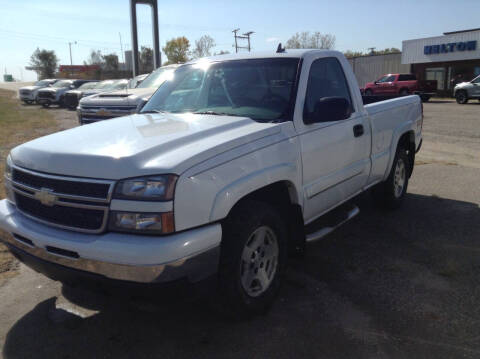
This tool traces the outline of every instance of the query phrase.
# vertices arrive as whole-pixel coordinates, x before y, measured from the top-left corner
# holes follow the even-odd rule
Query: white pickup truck
[[[54,279],[69,283],[97,281],[101,283],[155,285],[180,282],[190,284],[214,278],[217,296],[225,306],[238,313],[260,313],[272,303],[281,283],[288,256],[304,251],[306,242],[318,239],[359,212],[350,199],[372,187],[376,200],[388,207],[397,207],[404,199],[416,152],[421,147],[423,114],[420,98],[415,95],[364,105],[356,80],[347,60],[340,52],[323,50],[288,50],[275,53],[239,54],[208,58],[182,65],[157,91],[143,108],[142,113],[68,130],[37,139],[14,148],[7,159],[6,180],[7,199],[0,202],[0,228],[5,231],[4,241],[13,253],[28,265]]]

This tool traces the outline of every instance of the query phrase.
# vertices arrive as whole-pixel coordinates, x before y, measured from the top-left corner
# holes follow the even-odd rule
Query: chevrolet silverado
[[[357,195],[371,188],[376,201],[386,208],[398,208],[404,199],[422,137],[423,110],[420,98],[414,95],[364,105],[357,82],[348,62],[340,52],[325,50],[279,50],[275,53],[252,53],[225,55],[197,60],[180,66],[152,96],[140,113],[76,128],[39,138],[14,148],[8,156],[5,176],[7,199],[0,201],[0,227],[6,234],[4,242],[21,261],[52,278],[70,284],[98,281],[104,284],[134,284],[144,286],[162,286],[174,283],[197,284],[208,280],[215,283],[215,298],[233,313],[256,314],[264,311],[272,304],[281,284],[289,256],[308,255],[308,242],[319,240],[360,212],[354,202]]]

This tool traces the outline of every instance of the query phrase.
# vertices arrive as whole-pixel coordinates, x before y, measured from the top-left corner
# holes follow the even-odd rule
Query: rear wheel
[[[431,96],[427,95],[421,95],[420,98],[421,96],[421,101],[424,102],[428,102]]]
[[[402,204],[407,190],[409,178],[409,171],[410,165],[408,156],[406,150],[403,146],[399,145],[397,149],[390,173],[387,179],[383,182],[375,186],[372,191],[375,200],[380,206],[392,209],[398,208]]]
[[[34,102],[31,100],[24,100],[24,103],[28,105],[30,105]]]
[[[43,105],[42,106],[45,108],[49,108],[51,104],[50,102],[45,102],[41,104]]]
[[[237,316],[253,315],[265,312],[272,304],[279,290],[286,265],[287,253],[287,230],[278,212],[271,206],[263,202],[251,201],[246,201],[235,208],[223,224],[223,231],[219,272],[219,291],[222,309],[228,313]]]
[[[466,92],[462,90],[461,91],[457,91],[456,95],[455,95],[457,103],[462,104],[466,104],[468,101],[468,97]]]

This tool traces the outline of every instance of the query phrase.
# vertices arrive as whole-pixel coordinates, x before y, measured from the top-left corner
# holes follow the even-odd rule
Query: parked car
[[[96,280],[106,289],[111,284],[162,286],[214,282],[220,305],[237,313],[254,314],[264,311],[273,302],[282,282],[288,256],[305,252],[307,242],[318,240],[357,214],[360,210],[353,204],[357,195],[372,187],[376,201],[389,208],[397,208],[404,201],[415,158],[422,141],[422,105],[418,96],[405,96],[364,106],[357,82],[348,61],[340,52],[324,50],[285,50],[279,53],[242,53],[204,59],[183,65],[158,89],[139,114],[71,129],[37,139],[14,148],[7,159],[5,184],[8,198],[0,202],[0,227],[8,234],[2,237],[8,247],[22,262],[52,278],[71,284],[85,285]]]
[[[129,81],[125,79],[121,79],[117,80],[105,80],[100,82],[96,82],[86,83],[80,86],[78,89],[74,90],[67,91],[64,96],[64,105],[71,110],[76,109],[81,98],[91,96],[100,93],[119,90],[127,88]]]
[[[136,112],[138,107],[146,102],[157,89],[173,72],[178,65],[164,66],[154,71],[139,85],[136,88],[99,94],[80,100],[78,109],[77,110],[79,123],[82,125],[131,114]]]
[[[457,84],[454,88],[454,96],[456,99],[457,103],[461,104],[465,104],[471,99],[478,99],[480,102],[480,76],[478,76],[472,80],[468,82],[464,82]]]
[[[19,89],[19,96],[20,100],[24,102],[26,104],[31,104],[37,101],[37,93],[40,89],[48,87],[52,85],[59,80],[57,79],[45,79],[36,82],[31,86],[26,86]]]
[[[76,89],[84,83],[93,82],[97,80],[71,79],[66,80],[61,80],[57,82],[50,87],[39,90],[37,94],[37,103],[41,104],[44,107],[48,107],[53,104],[56,104],[63,108],[64,104],[64,95],[68,90]]]
[[[403,96],[411,94],[419,95],[424,102],[428,101],[430,97],[434,96],[437,90],[437,80],[417,80],[415,74],[388,74],[381,77],[381,78],[373,82],[367,83],[364,89],[364,94],[368,96],[375,95],[399,95]]]
[[[130,80],[129,83],[128,87],[131,88],[135,88],[140,84],[144,81],[143,80],[150,74],[143,74],[135,77]]]

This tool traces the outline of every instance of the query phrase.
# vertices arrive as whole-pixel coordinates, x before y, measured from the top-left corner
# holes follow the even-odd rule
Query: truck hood
[[[133,105],[137,105],[141,102],[143,98],[149,99],[156,90],[155,88],[136,88],[132,89],[128,89],[102,93],[86,98],[80,101],[80,106],[118,106]]]
[[[457,83],[459,84],[455,85],[455,89],[461,88],[468,87],[472,85],[471,82],[463,82],[461,83]]]
[[[27,86],[19,88],[20,92],[22,90],[26,90],[33,91],[38,89],[42,87],[38,86],[35,86],[31,85],[33,86]]]
[[[79,127],[36,139],[14,148],[10,154],[15,165],[29,169],[52,174],[103,179],[117,179],[147,175],[170,173],[180,174],[189,168],[197,164],[238,146],[281,132],[278,124],[256,122],[248,118],[240,117],[188,114],[136,114],[128,116]]]

